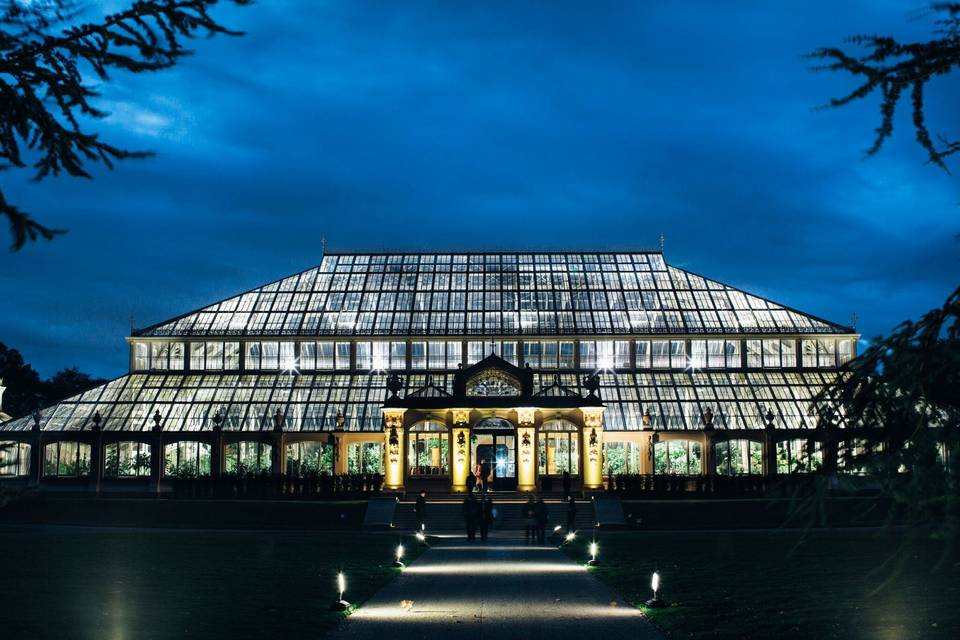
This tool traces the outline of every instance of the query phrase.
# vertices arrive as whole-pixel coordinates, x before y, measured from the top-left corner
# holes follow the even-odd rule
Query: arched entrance
[[[517,486],[517,446],[516,427],[506,419],[494,417],[481,418],[474,423],[471,433],[471,460],[475,461],[475,472],[478,465],[485,474],[490,487],[495,491],[515,490]]]

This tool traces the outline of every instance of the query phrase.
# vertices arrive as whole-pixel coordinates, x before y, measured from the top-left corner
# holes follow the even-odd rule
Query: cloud
[[[4,193],[46,223],[71,229],[63,238],[0,257],[0,286],[16,312],[0,317],[0,338],[22,350],[45,374],[74,363],[99,375],[119,374],[126,368],[125,336],[131,314],[140,326],[156,322],[317,263],[322,235],[334,249],[595,249],[652,245],[664,231],[669,261],[841,323],[856,309],[864,334],[878,334],[942,301],[956,283],[957,180],[924,165],[905,112],[894,138],[877,158],[860,159],[878,119],[875,102],[822,112],[813,108],[853,86],[847,77],[811,73],[801,54],[863,30],[922,36],[931,25],[907,20],[903,7],[870,3],[732,6],[703,1],[678,7],[657,4],[377,3],[274,2],[217,9],[224,21],[248,35],[194,41],[194,55],[162,74],[118,74],[103,88],[102,106],[112,114],[96,126],[112,143],[158,152],[154,158],[122,163],[113,173],[99,168],[94,181],[59,179],[33,184],[12,174],[5,176]],[[928,97],[937,122],[948,124],[955,89]]]

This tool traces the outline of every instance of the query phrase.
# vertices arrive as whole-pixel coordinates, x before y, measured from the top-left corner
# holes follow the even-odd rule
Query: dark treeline
[[[84,391],[104,382],[106,380],[94,378],[74,367],[61,370],[46,379],[42,379],[36,370],[24,360],[20,352],[0,342],[0,378],[6,388],[2,400],[2,408],[4,412],[16,417],[28,414],[35,409],[52,404],[62,399]]]

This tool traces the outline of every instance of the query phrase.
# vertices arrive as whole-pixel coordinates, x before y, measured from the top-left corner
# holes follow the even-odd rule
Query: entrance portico
[[[453,394],[435,385],[429,377],[424,386],[401,397],[403,386],[399,376],[391,375],[388,384],[389,395],[383,406],[386,452],[385,485],[388,490],[401,491],[426,484],[439,490],[466,492],[470,475],[486,474],[485,479],[494,490],[536,491],[552,484],[551,479],[569,472],[574,489],[593,490],[602,489],[603,404],[598,394],[599,381],[592,376],[584,380],[586,397],[555,381],[534,394],[532,369],[517,367],[493,354],[470,367],[460,368],[454,376]]]

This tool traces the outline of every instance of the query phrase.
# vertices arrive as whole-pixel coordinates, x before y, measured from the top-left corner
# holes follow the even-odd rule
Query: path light
[[[596,541],[592,541],[589,546],[589,551],[591,558],[587,564],[591,566],[596,566],[597,564],[596,555],[597,557],[598,547]]]
[[[345,576],[343,572],[339,572],[337,575],[337,583],[338,599],[331,604],[331,610],[338,611],[342,611],[346,610],[351,606],[349,602],[345,601],[343,597],[346,587]]]
[[[415,534],[416,539],[422,544],[425,545],[426,543],[426,537],[423,531],[421,530],[422,531],[417,531]]]
[[[398,544],[395,552],[396,558],[392,565],[393,567],[402,568],[405,566],[401,560],[404,554],[404,548],[402,544]]]
[[[660,599],[660,574],[655,570],[651,579],[651,588],[653,593],[653,597],[649,599],[645,603],[647,607],[656,608],[661,608],[666,606],[663,600]]]
[[[575,540],[576,536],[575,532],[571,532],[573,531],[567,533],[565,537],[565,541],[568,543],[572,542]]]

